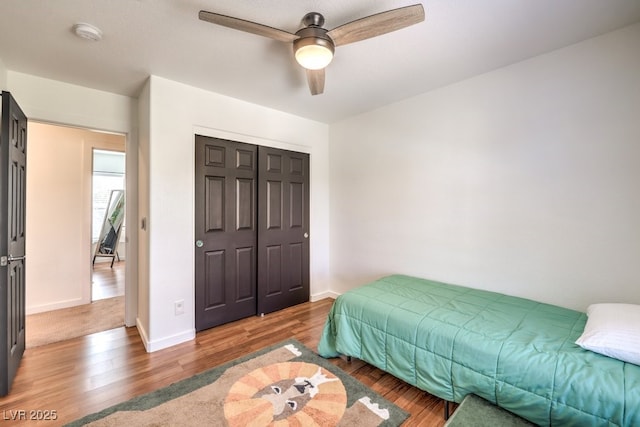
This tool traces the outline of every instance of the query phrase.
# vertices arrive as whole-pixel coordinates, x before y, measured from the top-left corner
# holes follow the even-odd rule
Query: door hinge
[[[9,262],[22,261],[26,258],[25,256],[21,256],[15,257],[11,255],[7,256],[1,256],[0,259],[0,266],[7,266]]]

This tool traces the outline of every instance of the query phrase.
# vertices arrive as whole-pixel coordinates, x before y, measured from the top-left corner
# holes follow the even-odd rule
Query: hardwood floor
[[[120,296],[125,294],[125,260],[114,262],[113,268],[110,267],[111,262],[97,262],[93,265],[92,276],[92,301]]]
[[[314,303],[306,303],[261,317],[252,317],[198,333],[195,340],[153,353],[147,353],[135,328],[119,328],[66,341],[26,350],[10,394],[0,400],[0,420],[6,421],[23,409],[28,416],[30,411],[55,411],[58,420],[37,423],[41,425],[60,425],[144,393],[149,392],[282,340],[293,337],[312,349],[316,348],[328,312],[334,300],[327,299]],[[359,360],[332,359],[333,363],[411,414],[404,426],[443,426],[443,401],[403,382]],[[15,420],[11,425],[30,425],[33,421]]]

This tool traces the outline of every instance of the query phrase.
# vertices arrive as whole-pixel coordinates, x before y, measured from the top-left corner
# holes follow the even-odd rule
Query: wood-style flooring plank
[[[92,268],[92,301],[120,296],[125,294],[125,261],[116,261],[111,268],[111,261],[100,262],[99,258]]]
[[[311,349],[316,349],[327,314],[334,301],[327,299],[312,303],[305,303],[262,317],[252,317],[200,332],[194,340],[152,353],[147,353],[135,328],[120,328],[66,341],[27,349],[10,394],[0,400],[0,422],[9,422],[13,425],[60,425],[134,397],[157,389],[252,352],[292,337],[297,339]],[[356,358],[349,362],[344,358],[337,358],[330,361],[412,415],[403,426],[443,426],[443,401],[420,390]],[[56,411],[58,420],[38,423],[27,420],[6,420],[21,410],[45,410]]]

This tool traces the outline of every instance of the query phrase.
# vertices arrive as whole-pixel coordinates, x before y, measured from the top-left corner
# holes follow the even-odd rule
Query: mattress
[[[337,298],[328,316],[318,348],[322,357],[351,356],[361,359],[419,388],[446,400],[460,402],[468,394],[473,393],[539,425],[603,425],[640,426],[640,367],[585,350],[574,344],[586,324],[586,313],[507,295],[400,275],[392,275],[345,293]]]

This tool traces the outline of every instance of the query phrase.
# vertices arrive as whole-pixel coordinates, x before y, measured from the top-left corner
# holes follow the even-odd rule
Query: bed
[[[400,275],[391,275],[345,293],[337,298],[329,313],[318,348],[319,355],[329,358],[343,355],[361,359],[421,389],[448,401],[460,402],[468,394],[473,393],[538,425],[603,425],[640,426],[640,366],[584,350],[574,343],[584,330],[587,317],[585,313],[507,295]]]

